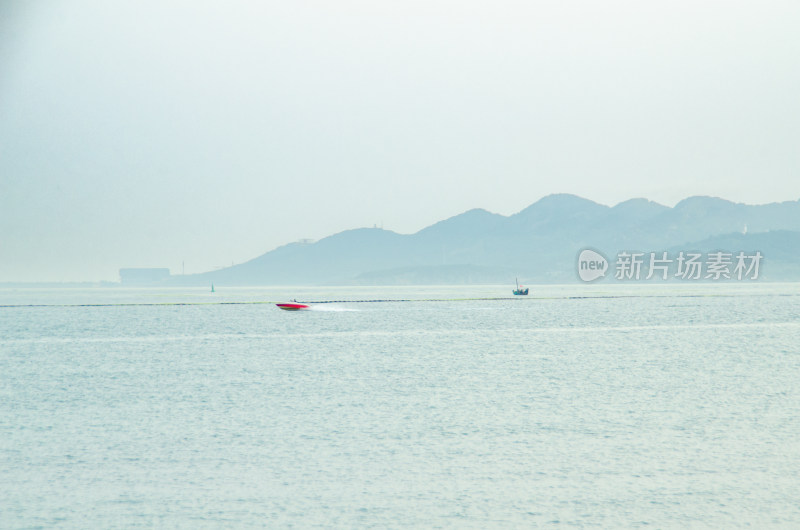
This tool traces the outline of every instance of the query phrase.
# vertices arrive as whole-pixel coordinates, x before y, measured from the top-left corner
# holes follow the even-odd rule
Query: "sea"
[[[800,528],[800,283],[750,283],[532,285],[528,296],[512,296],[510,286],[346,287],[202,288],[2,288],[0,301],[0,528],[741,528]],[[293,299],[318,302],[309,311],[283,312],[274,303]]]

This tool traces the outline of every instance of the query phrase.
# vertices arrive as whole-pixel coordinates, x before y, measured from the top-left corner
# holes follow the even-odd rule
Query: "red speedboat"
[[[278,303],[276,304],[280,309],[292,311],[310,309],[310,306],[308,304],[300,303],[296,301],[285,303]]]

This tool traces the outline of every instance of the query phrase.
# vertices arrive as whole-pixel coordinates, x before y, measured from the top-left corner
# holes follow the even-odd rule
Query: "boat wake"
[[[345,307],[329,305],[325,304],[326,305],[312,305],[307,309],[312,311],[335,312],[347,312],[360,311],[357,309],[349,308]]]

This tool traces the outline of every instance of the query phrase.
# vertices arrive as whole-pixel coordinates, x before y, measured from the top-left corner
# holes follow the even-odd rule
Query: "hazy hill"
[[[513,283],[515,276],[527,283],[576,281],[575,262],[578,251],[586,247],[598,249],[611,259],[621,250],[664,251],[677,249],[747,251],[760,250],[765,257],[764,279],[800,279],[800,202],[793,201],[763,205],[744,205],[712,197],[689,197],[671,208],[643,199],[630,199],[611,208],[574,195],[558,194],[545,197],[514,215],[504,216],[474,209],[434,224],[414,234],[405,235],[377,228],[361,228],[338,233],[311,244],[292,243],[278,248],[243,264],[202,274],[173,278],[175,282],[230,284],[465,283]]]

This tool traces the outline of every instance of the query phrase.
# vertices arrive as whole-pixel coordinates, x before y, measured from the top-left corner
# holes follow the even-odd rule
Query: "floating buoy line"
[[[623,299],[632,298],[700,298],[723,297],[760,296],[800,296],[799,294],[783,293],[766,294],[762,293],[745,295],[741,294],[721,293],[691,294],[614,295],[599,295],[532,297],[483,297],[447,298],[391,299],[327,300],[302,300],[297,302],[305,304],[328,304],[339,303],[343,304],[362,303],[402,303],[425,302],[455,302],[478,301],[513,301],[517,302],[532,301],[557,300]],[[0,304],[0,309],[23,308],[112,307],[142,307],[173,306],[256,305],[274,305],[281,301],[213,301],[211,302],[132,302],[98,303],[54,304]]]
[[[162,306],[201,306],[224,305],[266,305],[280,303],[276,301],[214,301],[212,302],[134,302],[100,303],[56,304],[14,304],[0,305],[0,308],[66,307],[139,307]],[[399,302],[442,302],[465,301],[499,301],[503,300],[516,301],[522,299],[507,297],[492,297],[490,298],[440,298],[418,299],[374,299],[352,300],[325,300],[297,301],[306,304],[354,303],[376,303]]]

